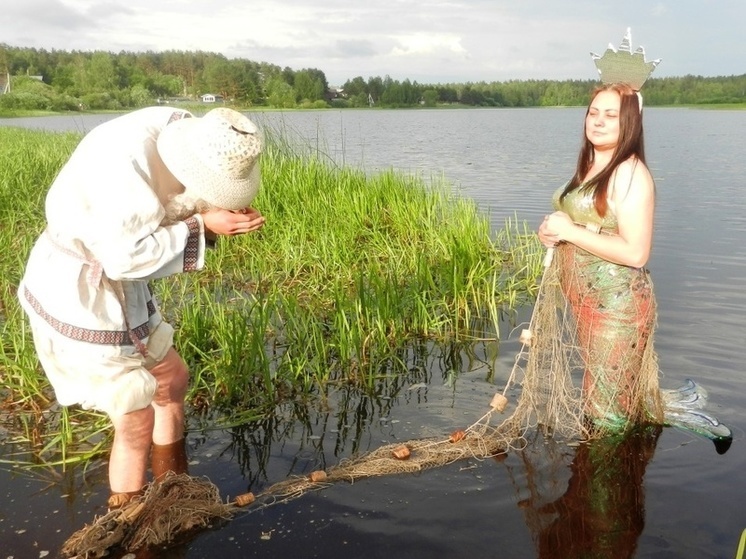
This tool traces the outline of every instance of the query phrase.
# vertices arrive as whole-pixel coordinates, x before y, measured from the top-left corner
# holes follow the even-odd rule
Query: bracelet
[[[594,233],[600,233],[601,227],[600,225],[591,223],[586,223],[585,226],[586,229]]]

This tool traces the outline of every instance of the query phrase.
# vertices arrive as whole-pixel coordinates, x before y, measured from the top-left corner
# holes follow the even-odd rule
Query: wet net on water
[[[287,501],[333,484],[377,476],[419,472],[469,458],[484,459],[526,447],[526,434],[540,429],[560,442],[590,440],[640,423],[665,424],[666,408],[685,412],[687,405],[703,406],[704,391],[660,392],[658,385],[658,365],[652,342],[657,310],[648,277],[637,274],[628,277],[604,276],[609,270],[573,265],[578,256],[569,245],[549,252],[531,321],[519,338],[522,344],[506,386],[485,405],[486,413],[471,425],[441,437],[417,439],[383,446],[366,454],[348,458],[327,469],[285,479],[256,495],[248,492],[227,503],[221,500],[218,490],[208,479],[173,474],[148,486],[144,495],[101,517],[72,535],[62,548],[65,557],[100,558],[111,550],[130,551],[169,545],[210,526],[229,519],[248,507],[261,507]],[[520,385],[521,391],[516,405],[509,405],[505,395],[510,388]]]

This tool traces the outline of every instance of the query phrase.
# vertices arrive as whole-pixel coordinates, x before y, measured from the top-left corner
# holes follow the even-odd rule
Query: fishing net
[[[123,553],[176,543],[222,520],[231,518],[234,505],[222,503],[217,487],[207,480],[182,474],[178,475],[169,474],[163,479],[148,485],[143,495],[130,501],[123,507],[110,511],[74,534],[65,543],[62,550],[64,556],[84,559],[104,557],[117,550]]]
[[[633,425],[644,423],[663,423],[663,409],[658,380],[659,372],[653,341],[653,332],[657,318],[651,280],[646,271],[612,264],[568,243],[564,243],[546,253],[545,271],[529,329],[522,333],[523,346],[515,365],[523,370],[523,383],[518,415],[528,418],[533,417],[538,425],[568,438],[592,439],[613,432],[621,432]]]
[[[702,407],[705,394],[694,385],[678,391],[660,392],[658,384],[658,367],[652,337],[656,319],[656,308],[648,273],[607,263],[566,243],[548,252],[544,272],[530,323],[520,336],[521,347],[504,390],[494,395],[485,414],[470,426],[446,436],[413,440],[384,446],[369,453],[343,460],[336,466],[304,476],[291,477],[273,485],[260,494],[243,494],[230,503],[221,502],[216,488],[207,480],[184,475],[167,477],[165,481],[151,484],[144,496],[100,518],[71,537],[62,551],[69,557],[102,557],[110,549],[132,550],[170,544],[182,536],[231,517],[245,506],[267,506],[292,499],[337,482],[350,482],[367,477],[418,472],[468,458],[485,459],[526,447],[527,433],[540,431],[558,440],[593,440],[610,433],[622,433],[635,424],[663,424],[677,413],[684,417],[691,406]],[[520,384],[522,389],[516,405],[508,407],[507,390]]]

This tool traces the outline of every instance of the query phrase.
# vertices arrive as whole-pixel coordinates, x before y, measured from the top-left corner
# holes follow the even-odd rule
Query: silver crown
[[[661,59],[646,62],[644,49],[642,46],[638,47],[633,54],[631,50],[631,30],[628,28],[623,40],[617,50],[611,43],[602,57],[591,52],[594,62],[604,84],[617,83],[627,83],[634,89],[638,91],[656,68]]]

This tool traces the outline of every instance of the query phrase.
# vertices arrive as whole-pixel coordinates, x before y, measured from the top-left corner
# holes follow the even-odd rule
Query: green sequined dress
[[[635,423],[642,423],[660,418],[660,407],[657,360],[653,347],[652,338],[656,322],[656,303],[650,278],[647,270],[612,263],[596,256],[570,243],[560,243],[555,251],[554,262],[558,267],[561,289],[574,321],[574,339],[583,368],[583,389],[586,415],[598,426],[608,431],[620,431]],[[601,217],[596,210],[592,193],[579,188],[571,192],[560,202],[562,187],[556,192],[553,199],[554,208],[568,214],[575,223],[601,228],[599,234],[618,234],[617,218],[610,209]]]

